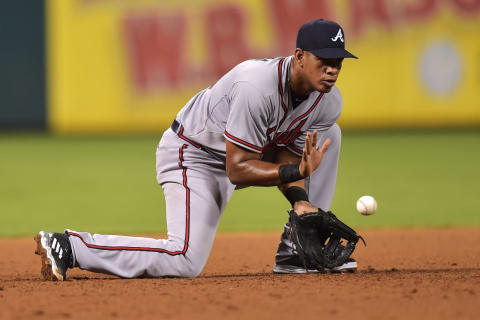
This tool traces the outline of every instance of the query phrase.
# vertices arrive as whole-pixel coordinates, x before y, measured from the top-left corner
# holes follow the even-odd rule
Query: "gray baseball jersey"
[[[287,147],[291,152],[301,155],[307,130],[319,130],[319,145],[331,137],[332,143],[320,165],[307,180],[307,189],[311,203],[325,210],[329,209],[335,186],[341,135],[340,129],[335,123],[341,112],[341,96],[336,86],[327,94],[314,92],[294,109],[291,100],[289,81],[291,57],[274,59],[252,60],[239,64],[212,86],[200,92],[189,101],[178,114],[171,128],[164,133],[157,149],[156,159],[157,181],[162,186],[165,196],[168,239],[161,239],[93,234],[68,230],[74,255],[75,266],[88,270],[112,274],[128,278],[142,276],[156,277],[167,276],[194,277],[200,273],[208,258],[220,218],[236,186],[229,181],[225,171],[225,139],[254,152],[265,153],[272,146]],[[290,255],[289,243],[282,239]]]

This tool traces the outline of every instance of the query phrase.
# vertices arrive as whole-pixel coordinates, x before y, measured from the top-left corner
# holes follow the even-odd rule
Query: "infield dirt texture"
[[[71,271],[67,282],[48,282],[41,279],[39,257],[33,254],[35,246],[33,239],[0,240],[0,319],[277,319],[469,319],[478,319],[480,292],[480,229],[450,229],[418,230],[385,230],[363,231],[368,247],[359,246],[355,256],[359,262],[359,272],[352,274],[273,275],[271,271],[279,234],[218,234],[211,257],[203,273],[196,279],[141,279],[127,280],[105,275],[86,272],[76,269]]]

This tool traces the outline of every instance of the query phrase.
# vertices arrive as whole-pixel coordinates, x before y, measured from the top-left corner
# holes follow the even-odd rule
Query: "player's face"
[[[329,92],[335,84],[342,66],[343,58],[319,58],[313,54],[309,52],[305,52],[304,63],[304,70],[305,80],[309,83],[313,90],[325,93]]]

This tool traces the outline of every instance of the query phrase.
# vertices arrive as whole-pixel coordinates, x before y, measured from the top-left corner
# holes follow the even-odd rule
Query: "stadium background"
[[[332,209],[348,223],[362,227],[480,225],[478,192],[480,147],[480,0],[305,0],[183,1],[63,0],[27,1],[4,1],[0,6],[2,49],[0,55],[0,125],[3,131],[0,135],[1,217],[0,235],[26,235],[43,228],[59,230],[68,227],[96,232],[165,232],[161,191],[154,180],[154,150],[163,130],[169,126],[176,113],[195,92],[210,85],[236,63],[251,58],[287,55],[294,49],[296,31],[303,22],[320,17],[338,21],[345,29],[348,49],[361,59],[345,61],[338,85],[344,96],[344,109],[340,122],[344,135],[338,185]],[[287,202],[273,189],[250,188],[236,192],[220,226],[220,230],[279,230],[286,217]],[[365,219],[354,213],[354,202],[359,195],[371,193],[379,199],[379,214]]]

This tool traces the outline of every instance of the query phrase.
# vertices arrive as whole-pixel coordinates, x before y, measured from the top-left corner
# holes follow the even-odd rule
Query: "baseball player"
[[[341,136],[340,128],[336,123],[342,109],[342,98],[335,84],[342,66],[343,58],[357,58],[345,49],[345,37],[342,29],[337,23],[320,19],[305,23],[298,31],[296,48],[292,56],[269,59],[251,60],[240,63],[210,87],[199,92],[180,110],[170,128],[164,132],[156,152],[157,181],[163,188],[166,204],[166,217],[169,239],[162,239],[94,234],[66,229],[65,233],[52,233],[41,231],[36,237],[37,251],[42,257],[42,273],[46,279],[66,280],[66,269],[76,267],[91,271],[111,274],[126,278],[174,276],[181,277],[196,277],[202,270],[208,259],[220,218],[235,188],[242,186],[277,186],[290,203],[297,214],[329,209],[335,187]],[[286,235],[290,226],[286,223],[275,259],[274,273],[302,273],[310,271],[300,261]],[[357,262],[350,258],[346,263],[331,271],[356,270]]]

